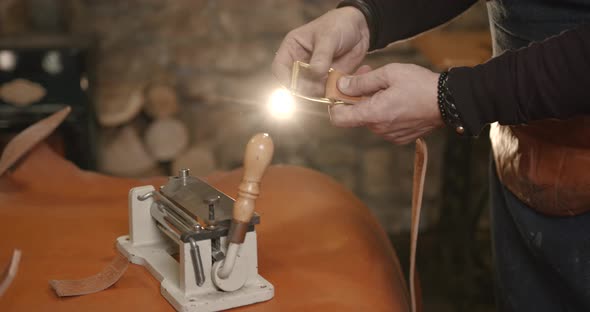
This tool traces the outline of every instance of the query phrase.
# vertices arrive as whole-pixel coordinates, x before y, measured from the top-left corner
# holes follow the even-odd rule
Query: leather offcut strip
[[[415,276],[416,266],[416,252],[419,228],[421,210],[424,186],[425,177],[428,159],[427,154],[427,146],[425,142],[421,137],[416,140],[416,147],[414,163],[413,188],[412,197],[411,225],[410,252],[410,265],[409,276],[411,307],[411,312],[416,312],[418,308],[417,309],[416,291],[417,293]]]
[[[116,257],[107,267],[97,274],[84,279],[74,280],[51,280],[49,283],[59,297],[74,296],[86,295],[104,290],[108,288],[117,282],[127,269],[129,263],[128,259],[119,253],[118,252]]]
[[[18,269],[21,257],[21,250],[15,249],[13,253],[10,261],[6,267],[3,271],[0,277],[0,298],[4,294],[16,276]]]
[[[28,152],[36,145],[47,138],[65,119],[72,109],[68,106],[28,127],[13,138],[6,146],[0,158],[0,176],[2,176],[7,170],[13,166]]]

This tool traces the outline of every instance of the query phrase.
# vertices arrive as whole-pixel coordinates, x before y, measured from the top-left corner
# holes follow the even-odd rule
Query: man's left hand
[[[342,93],[352,96],[364,96],[364,100],[354,105],[335,105],[330,108],[330,115],[332,124],[339,127],[351,127],[366,126],[373,132],[381,136],[386,140],[396,144],[407,144],[439,127],[444,125],[438,108],[437,95],[438,74],[417,65],[392,63],[374,70],[367,66],[363,66],[352,76],[341,77],[338,82],[338,88]]]

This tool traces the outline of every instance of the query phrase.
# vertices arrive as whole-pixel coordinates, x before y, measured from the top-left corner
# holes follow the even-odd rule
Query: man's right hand
[[[272,64],[272,72],[282,85],[288,86],[290,82],[291,70],[294,60],[310,62],[312,72],[321,78],[327,74],[330,67],[346,73],[352,72],[363,60],[369,48],[369,30],[364,15],[354,7],[344,7],[330,11],[313,21],[289,32],[283,41]]]

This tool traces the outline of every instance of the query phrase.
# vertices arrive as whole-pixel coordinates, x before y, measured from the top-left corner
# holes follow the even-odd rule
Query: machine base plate
[[[241,288],[232,292],[226,292],[216,289],[209,288],[200,293],[186,296],[180,287],[179,276],[179,263],[167,251],[173,247],[163,242],[138,246],[132,246],[129,236],[125,235],[117,238],[117,249],[133,263],[146,267],[151,274],[161,282],[161,293],[177,311],[189,312],[204,311],[219,311],[269,300],[274,297],[274,288],[272,284],[259,275],[255,278],[250,280]]]

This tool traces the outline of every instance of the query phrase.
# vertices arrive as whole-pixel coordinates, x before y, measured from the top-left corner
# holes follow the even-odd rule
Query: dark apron
[[[490,173],[491,183],[492,213],[492,234],[497,286],[496,294],[498,311],[533,311],[537,312],[574,311],[590,311],[590,213],[572,217],[548,217],[537,213],[523,203],[500,183],[493,162]],[[526,0],[500,0],[487,2],[493,41],[494,55],[500,55],[504,50],[516,49],[527,46],[531,41],[539,41],[590,21],[590,1]]]

